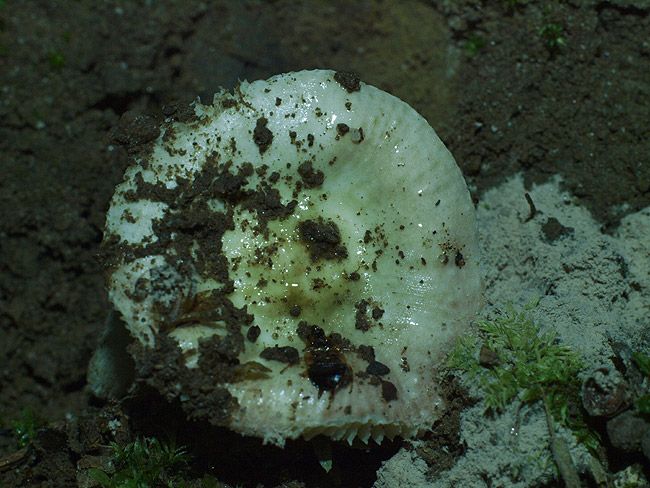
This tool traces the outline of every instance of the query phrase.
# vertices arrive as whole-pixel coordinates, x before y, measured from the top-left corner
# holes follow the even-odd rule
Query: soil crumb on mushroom
[[[147,151],[138,152],[116,191],[107,214],[103,248],[110,300],[139,344],[133,351],[140,375],[169,398],[178,397],[188,414],[280,446],[288,439],[324,434],[334,439],[376,441],[396,436],[415,437],[428,430],[445,407],[440,395],[438,367],[450,341],[465,330],[482,306],[482,284],[478,262],[478,239],[473,204],[459,168],[432,128],[409,105],[347,73],[318,70],[284,74],[217,93],[211,105],[195,102],[186,107],[193,117],[170,117],[149,138]]]

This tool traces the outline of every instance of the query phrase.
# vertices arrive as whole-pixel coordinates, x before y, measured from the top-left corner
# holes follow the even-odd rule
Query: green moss
[[[647,355],[640,352],[633,352],[633,358],[641,373],[650,379],[650,356]],[[646,421],[650,422],[650,393],[640,396],[637,400],[636,405],[638,414],[643,417]]]
[[[544,9],[542,14],[543,20],[538,29],[538,34],[544,41],[548,49],[552,52],[556,52],[562,47],[566,47],[566,42],[563,36],[564,28],[554,18],[553,12],[558,4],[558,0],[541,2],[535,2],[535,0],[500,0],[503,4],[507,5],[510,11],[514,11],[518,7],[527,4],[531,4],[535,3]]]
[[[640,352],[632,352],[634,361],[640,370],[643,374],[650,378],[650,356],[647,355]]]
[[[32,440],[40,428],[46,426],[46,420],[35,414],[29,407],[25,407],[20,418],[8,421],[12,433],[19,447],[24,447],[31,443]]]
[[[539,34],[545,41],[549,49],[553,50],[566,46],[566,43],[562,36],[562,32],[564,31],[563,27],[553,22],[546,22],[539,30]]]
[[[466,55],[472,59],[484,45],[486,40],[476,35],[471,35],[465,42],[464,44]]]
[[[50,49],[48,56],[48,60],[50,67],[51,71],[57,71],[61,69],[65,64],[66,60],[62,53],[54,49]]]
[[[510,304],[492,320],[480,322],[475,333],[459,340],[448,357],[447,368],[465,372],[469,384],[479,387],[484,394],[483,403],[487,410],[497,413],[503,412],[508,404],[517,398],[523,405],[540,401],[544,390],[550,413],[557,423],[572,429],[577,438],[591,448],[596,449],[598,440],[587,427],[579,408],[581,380],[577,377],[584,367],[577,351],[556,341],[555,334],[548,332],[542,333],[526,314],[538,305],[538,298],[528,303],[520,312]]]
[[[174,442],[164,443],[154,438],[139,438],[123,447],[113,442],[111,446],[113,451],[111,460],[114,470],[110,472],[97,469],[90,469],[87,474],[103,487],[114,488],[146,488],[182,486],[186,483],[183,479],[187,461],[189,456],[184,449],[176,446]]]

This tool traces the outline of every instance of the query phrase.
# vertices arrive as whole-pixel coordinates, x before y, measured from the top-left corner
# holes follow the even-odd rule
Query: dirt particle
[[[300,357],[297,349],[293,347],[287,346],[281,347],[276,345],[272,347],[268,347],[261,351],[260,357],[267,360],[271,360],[291,364],[298,364]]]
[[[258,147],[261,155],[265,152],[271,144],[273,139],[273,134],[267,126],[268,122],[266,118],[262,117],[257,120],[253,135],[254,142]]]
[[[233,107],[237,106],[237,102],[236,100],[227,98],[228,99],[223,99],[221,102],[222,107],[225,109],[233,108]]]
[[[199,120],[195,112],[193,104],[181,101],[173,101],[162,108],[163,114],[171,120],[183,123],[187,123],[197,121]]]
[[[461,252],[459,251],[457,251],[455,255],[455,265],[460,268],[462,268],[465,264],[465,260]]]
[[[542,232],[544,240],[548,243],[552,243],[561,237],[573,234],[574,230],[572,227],[567,227],[561,224],[557,219],[553,217],[549,217],[545,223],[541,227]]]
[[[377,376],[384,376],[390,373],[390,368],[384,364],[376,361],[372,360],[368,365],[366,369],[366,373]]]
[[[324,173],[320,170],[314,170],[311,161],[306,161],[301,164],[298,168],[298,172],[302,178],[305,185],[310,188],[318,186],[322,184],[324,180]]]
[[[324,221],[320,218],[318,221],[308,220],[301,222],[298,227],[301,241],[305,244],[312,261],[316,261],[320,258],[329,259],[342,259],[347,258],[348,254],[347,249],[341,245],[341,236],[337,225],[332,221]]]
[[[350,93],[357,91],[360,91],[360,77],[352,72],[342,72],[340,71],[335,73],[334,78],[338,83]]]
[[[354,305],[357,310],[355,316],[355,328],[364,332],[370,329],[372,325],[366,316],[368,304],[367,300],[362,300]]]
[[[299,317],[302,311],[300,306],[298,305],[294,305],[291,309],[289,313],[292,317]]]
[[[156,139],[160,133],[160,128],[157,120],[149,115],[143,114],[135,110],[131,110],[124,113],[120,119],[118,124],[109,132],[109,139],[113,144],[131,147],[140,146],[148,143]]]
[[[362,312],[358,310],[355,315],[355,328],[363,332],[365,332],[369,330],[371,326],[370,322],[369,321]]]
[[[397,390],[394,384],[390,382],[386,381],[381,381],[382,394],[382,398],[387,402],[397,400],[398,396],[397,394]]]
[[[259,336],[261,332],[260,327],[256,326],[251,326],[247,332],[246,336],[249,341],[253,343],[256,342],[256,341]]]
[[[372,313],[372,318],[376,320],[381,319],[385,311],[377,306],[373,308]]]

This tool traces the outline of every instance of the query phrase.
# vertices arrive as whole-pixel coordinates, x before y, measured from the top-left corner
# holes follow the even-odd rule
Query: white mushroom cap
[[[286,438],[310,437],[320,433],[346,440],[418,435],[430,427],[442,409],[437,368],[451,339],[463,332],[482,306],[482,285],[478,263],[478,240],[474,209],[463,177],[453,158],[428,123],[404,102],[345,73],[316,70],[279,75],[264,81],[244,82],[232,93],[220,92],[210,106],[195,102],[184,121],[168,120],[148,152],[126,171],[124,182],[117,187],[107,215],[104,247],[109,265],[109,296],[133,335],[143,344],[141,362],[165,362],[150,369],[152,382],[167,395],[180,397],[188,413],[282,446]],[[181,348],[169,347],[171,336]]]

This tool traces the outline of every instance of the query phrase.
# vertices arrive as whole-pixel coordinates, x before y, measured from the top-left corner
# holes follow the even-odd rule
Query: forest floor
[[[334,446],[335,468],[327,475],[305,442],[291,443],[284,451],[219,430],[185,421],[179,409],[150,392],[116,405],[93,398],[86,383],[86,369],[110,309],[98,255],[108,203],[130,160],[125,150],[111,146],[107,136],[125,111],[134,109],[162,118],[161,107],[173,101],[210,100],[218,87],[233,88],[239,80],[256,80],[287,71],[321,68],[355,72],[364,80],[405,100],[429,121],[459,163],[474,197],[478,199],[513,175],[521,174],[526,190],[560,176],[563,187],[599,223],[602,234],[614,234],[624,217],[650,206],[650,7],[647,1],[498,1],[494,0],[324,1],[79,1],[5,0],[0,2],[0,412],[5,422],[0,435],[0,487],[33,486],[93,486],[84,468],[96,466],[110,441],[129,442],[139,435],[162,436],[171,429],[194,456],[190,469],[195,487],[207,472],[213,479],[204,486],[261,486],[268,487],[373,486],[379,466],[401,448],[399,440],[369,451]],[[463,449],[457,438],[458,419],[428,439],[431,447],[449,453],[436,460],[438,470],[449,468]],[[27,408],[50,426],[29,447],[21,449],[12,433],[11,421],[22,417]]]

